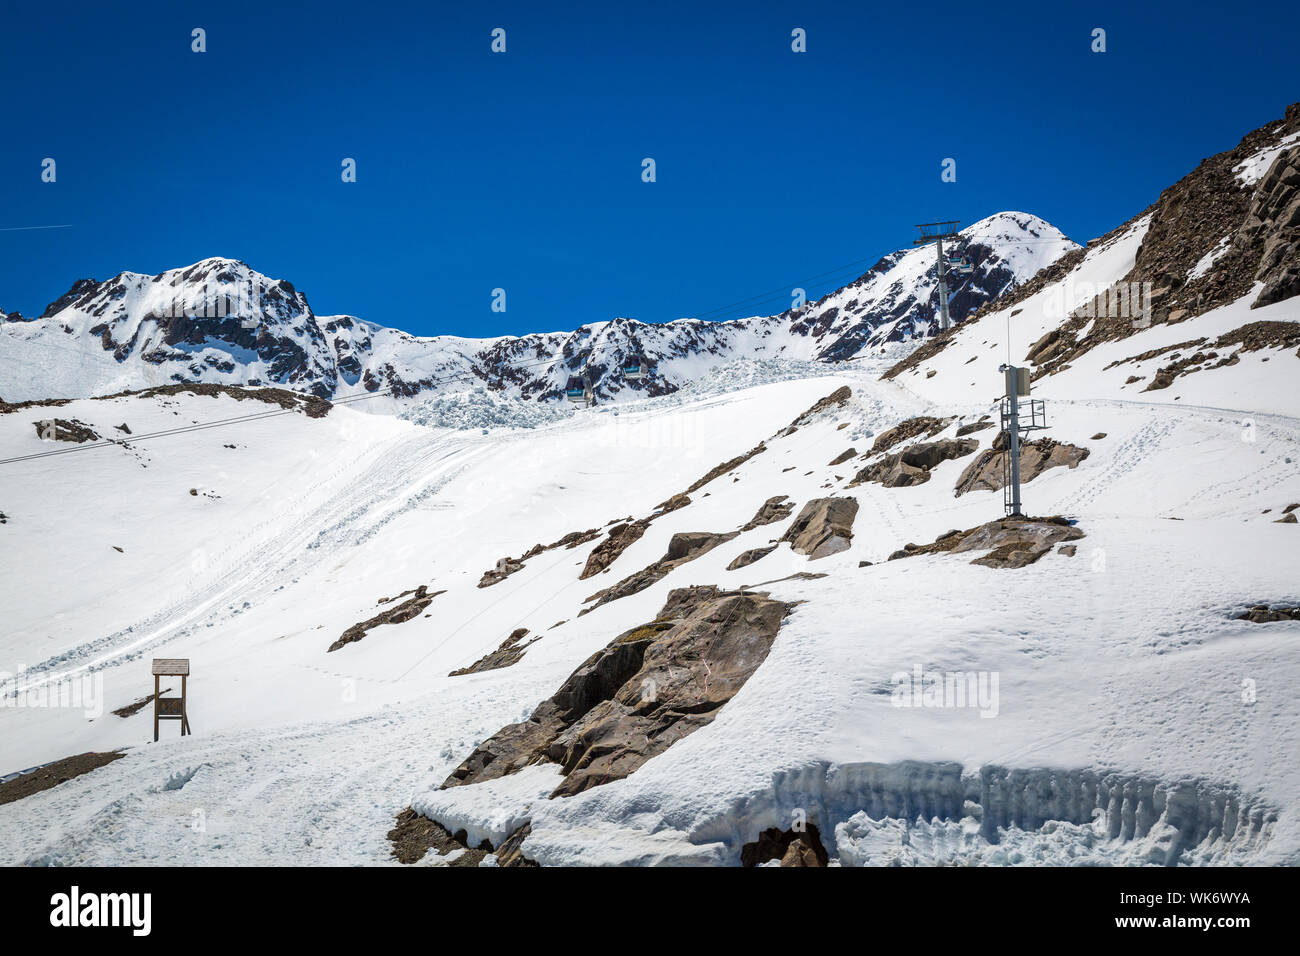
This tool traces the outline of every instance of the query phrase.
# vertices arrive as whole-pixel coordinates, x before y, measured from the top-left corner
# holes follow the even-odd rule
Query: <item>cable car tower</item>
[[[958,221],[945,221],[916,225],[922,235],[914,241],[914,246],[922,246],[934,243],[937,247],[937,266],[940,330],[945,331],[951,328],[949,312],[947,277],[949,273],[949,265],[944,254],[944,241],[947,240],[955,246],[962,241],[957,231]],[[963,257],[953,263],[952,271],[961,274],[969,274],[972,270],[970,263]]]

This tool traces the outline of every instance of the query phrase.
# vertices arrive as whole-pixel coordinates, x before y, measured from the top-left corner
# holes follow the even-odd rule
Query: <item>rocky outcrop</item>
[[[1144,392],[1168,388],[1177,378],[1201,371],[1236,365],[1240,360],[1240,353],[1272,349],[1288,350],[1300,345],[1300,323],[1285,321],[1258,321],[1240,327],[1222,335],[1204,349],[1198,349],[1186,356],[1176,352],[1170,355],[1171,363],[1157,370]],[[1185,345],[1196,346],[1206,341],[1202,339]],[[1300,358],[1300,348],[1296,354]]]
[[[1235,241],[1247,247],[1259,246],[1260,254],[1253,280],[1264,285],[1252,304],[1253,309],[1300,294],[1300,145],[1295,145],[1279,154],[1256,188],[1249,212],[1237,233]],[[1295,104],[1287,113],[1300,112],[1300,104]]]
[[[443,783],[444,789],[502,777],[532,763],[558,763],[565,775],[550,797],[568,796],[626,776],[683,737],[708,724],[764,661],[790,606],[761,592],[727,591],[707,586],[673,590],[656,620],[623,633],[577,668],[553,695],[538,706],[528,720],[505,727],[480,745]]]
[[[778,495],[767,499],[752,519],[742,526],[741,531],[747,531],[757,527],[774,523],[788,517],[793,511],[795,503],[788,500],[788,496]]]
[[[856,448],[850,447],[827,463],[829,468],[843,463],[855,457],[857,454]]]
[[[498,560],[496,566],[483,573],[477,585],[478,588],[485,588],[497,584],[523,568],[525,563],[521,560],[507,556]]]
[[[67,420],[57,418],[37,420],[33,423],[37,436],[46,441],[61,441],[80,444],[85,442],[99,440],[100,436],[89,426],[75,419]]]
[[[571,532],[560,539],[547,545],[537,544],[524,553],[520,558],[504,557],[498,561],[496,567],[484,572],[477,586],[482,588],[494,585],[522,568],[528,560],[542,553],[562,547],[572,549],[598,537],[601,532],[599,528],[588,529],[588,530]]]
[[[735,469],[757,455],[766,451],[766,444],[762,442],[741,455],[735,457],[716,466],[687,488],[685,494],[689,495],[705,485]]]
[[[1268,623],[1284,621],[1300,621],[1300,606],[1287,606],[1283,605],[1273,606],[1266,604],[1256,604],[1236,619],[1249,621],[1253,623]]]
[[[611,528],[606,537],[590,554],[579,579],[586,579],[602,572],[620,556],[626,548],[642,537],[650,524],[649,520],[642,519],[635,521],[623,522]]]
[[[970,438],[954,438],[913,444],[898,452],[886,456],[860,470],[851,482],[851,486],[869,482],[876,482],[888,487],[907,487],[927,482],[930,477],[930,470],[942,462],[959,458],[972,454],[978,449],[979,440]]]
[[[1045,438],[1033,441],[1022,441],[1020,445],[1020,477],[1022,483],[1030,481],[1048,469],[1063,466],[1072,469],[1091,454],[1088,448]],[[964,471],[956,483],[955,496],[978,490],[997,491],[1003,488],[1003,460],[1007,444],[1005,432],[999,432],[990,449],[983,451]]]
[[[794,429],[807,424],[823,412],[845,405],[852,396],[852,392],[850,386],[842,386],[815,403],[793,420],[786,430]]]
[[[1261,178],[1254,184],[1242,178],[1244,167],[1288,135],[1300,131],[1300,103],[1289,106],[1281,123],[1274,121],[1246,135],[1235,149],[1211,156],[1160,195],[1156,203],[1097,242],[1108,242],[1149,216],[1149,223],[1131,271],[1114,287],[1102,291],[1092,302],[1113,301],[1115,294],[1145,282],[1150,313],[1137,322],[1127,309],[1079,309],[1030,350],[1037,378],[1064,370],[1077,358],[1104,343],[1126,338],[1155,323],[1176,324],[1248,295],[1257,282],[1264,285],[1251,304],[1256,308],[1298,294],[1300,285],[1300,145],[1282,150]]]
[[[52,788],[84,774],[91,772],[125,756],[121,751],[106,752],[89,752],[61,759],[20,774],[0,784],[0,806]]]
[[[767,546],[751,549],[741,553],[727,565],[727,570],[736,570],[750,565],[761,559],[775,550],[776,544]]]
[[[780,540],[790,542],[793,550],[814,560],[847,550],[852,542],[852,526],[859,507],[856,498],[835,496],[815,499],[808,502]]]
[[[674,569],[706,553],[719,545],[737,537],[739,532],[718,533],[706,532],[679,532],[671,537],[666,554],[658,561],[585,599],[584,603],[594,603],[579,613],[584,614],[605,604],[642,591],[661,580]]]
[[[995,568],[1019,568],[1035,562],[1060,542],[1078,540],[1086,535],[1064,518],[1057,516],[1042,518],[1013,516],[998,519],[965,531],[953,530],[941,535],[931,544],[920,546],[910,543],[890,556],[890,560],[929,554],[983,551],[989,552],[970,563]]]
[[[987,420],[988,416],[986,416],[975,422],[964,424],[958,427],[955,433],[956,437],[960,438],[985,429],[996,427],[994,422]]]
[[[540,635],[525,644],[520,643],[529,632],[529,628],[521,627],[511,633],[497,649],[480,658],[472,665],[451,671],[448,676],[454,677],[507,667],[521,660],[527,647],[540,639]]]
[[[878,435],[873,444],[870,454],[882,454],[899,443],[921,436],[928,438],[937,434],[953,421],[953,418],[940,418],[928,416],[918,416],[904,421]]]
[[[753,867],[778,859],[781,867],[827,867],[829,862],[829,855],[822,842],[818,828],[814,824],[808,823],[798,829],[792,828],[783,832],[774,827],[763,831],[757,840],[743,845],[741,853],[742,867]]]
[[[413,864],[423,859],[429,850],[434,850],[438,856],[456,855],[446,865],[453,867],[477,867],[490,855],[495,855],[498,866],[515,866],[536,867],[536,863],[523,856],[522,843],[532,829],[526,824],[512,834],[494,851],[490,841],[484,839],[475,847],[468,846],[468,833],[462,829],[453,834],[440,824],[419,814],[410,807],[397,814],[394,827],[386,835],[392,845],[392,854],[401,864]]]
[[[411,620],[423,613],[433,599],[446,591],[428,592],[426,585],[420,585],[413,593],[411,597],[371,618],[350,627],[328,648],[328,652],[333,652],[351,643],[362,640],[370,630],[385,624],[397,624]]]

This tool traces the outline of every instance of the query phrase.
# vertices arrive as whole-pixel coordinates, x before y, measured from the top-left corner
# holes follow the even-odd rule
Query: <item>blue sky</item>
[[[1037,213],[1082,242],[1136,214],[1203,157],[1228,148],[1300,97],[1292,51],[1300,30],[1300,4],[1271,2],[1229,15],[1209,4],[825,3],[645,4],[11,3],[0,14],[4,146],[0,157],[0,307],[34,316],[80,277],[107,278],[123,270],[153,273],[215,255],[237,258],[304,291],[317,314],[349,313],[420,334],[489,335],[570,328],[622,315],[648,321],[780,312],[796,284],[819,296],[914,237],[913,223],[938,219],[973,221],[1006,208]],[[193,27],[207,30],[207,53],[190,52]],[[806,29],[808,52],[791,52],[791,29]],[[357,160],[357,183],[341,182],[342,158]],[[494,27],[506,29],[507,53],[489,51]],[[57,182],[40,182],[44,157],[57,160]],[[1107,53],[1089,50],[1095,27],[1107,30]],[[957,160],[957,182],[941,182],[941,162]],[[640,180],[644,157],[656,160],[657,182]],[[507,290],[505,314],[490,310],[496,287]]]

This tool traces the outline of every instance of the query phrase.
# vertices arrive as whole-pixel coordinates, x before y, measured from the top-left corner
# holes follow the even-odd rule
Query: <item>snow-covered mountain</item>
[[[930,333],[936,326],[937,287],[933,246],[891,252],[851,284],[793,312],[715,322],[687,318],[664,324],[647,324],[623,317],[570,331],[488,339],[417,337],[351,316],[317,316],[294,285],[262,275],[240,261],[216,258],[154,276],[125,272],[105,282],[82,279],[34,320],[0,320],[0,395],[9,401],[99,395],[181,382],[235,385],[278,385],[329,399],[386,390],[398,398],[423,397],[483,384],[507,397],[531,401],[555,400],[571,374],[587,372],[603,400],[627,390],[644,395],[667,394],[735,359],[789,359],[824,362],[848,359],[876,346]],[[1007,211],[968,226],[950,253],[968,259],[973,271],[949,278],[951,314],[963,318],[1077,247],[1058,230],[1035,216]],[[619,375],[623,362],[644,357],[652,373],[644,381],[628,382]]]
[[[1151,207],[920,346],[902,361],[868,351],[856,362],[815,361],[836,339],[772,330],[808,347],[767,352],[759,384],[706,375],[671,395],[641,396],[516,428],[443,428],[269,389],[175,387],[94,398],[0,405],[0,668],[0,747],[0,862],[36,864],[809,865],[1241,865],[1300,864],[1300,399],[1295,383],[1300,350],[1300,105],[1166,189]],[[1021,449],[1026,519],[1004,518],[999,364],[1028,364],[1048,425]],[[188,658],[193,735],[150,742],[153,658]],[[1112,293],[1149,281],[1149,311],[1124,315]],[[297,293],[280,288],[276,314],[305,322]],[[713,361],[699,348],[679,361]]]

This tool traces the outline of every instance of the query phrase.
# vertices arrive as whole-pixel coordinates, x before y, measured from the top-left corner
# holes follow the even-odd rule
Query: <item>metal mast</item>
[[[1020,367],[1004,364],[999,369],[1004,375],[1005,395],[1000,404],[1001,427],[1007,444],[1003,460],[1004,513],[1008,516],[1023,516],[1020,483],[1020,452],[1022,436],[1032,431],[1046,428],[1045,406],[1042,400],[1028,398],[1030,391],[1030,370],[1026,367]]]
[[[916,225],[922,236],[914,241],[914,247],[935,243],[937,248],[937,269],[940,329],[947,330],[951,328],[948,299],[949,295],[947,281],[948,269],[943,247],[944,239],[958,240],[957,227],[960,221],[947,221]]]

